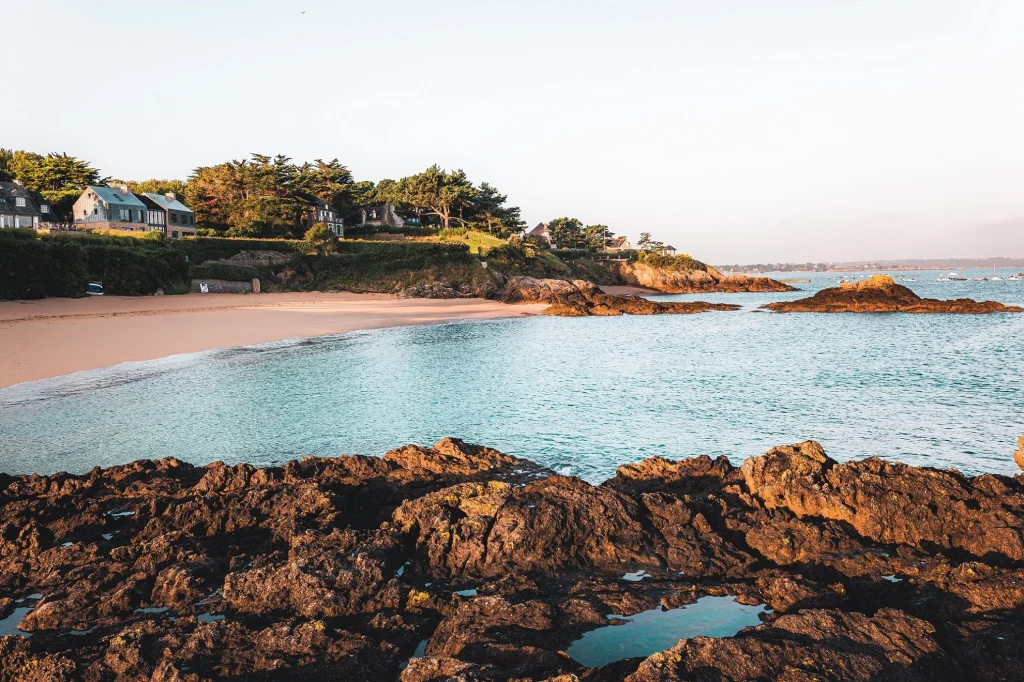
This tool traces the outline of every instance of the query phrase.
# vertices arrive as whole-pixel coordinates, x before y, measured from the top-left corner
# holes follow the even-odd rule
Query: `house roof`
[[[613,247],[620,247],[628,244],[628,239],[623,236],[621,237],[617,237],[613,238],[609,241],[609,245]]]
[[[125,206],[145,208],[145,204],[130,192],[124,193],[119,189],[105,186],[89,186],[89,190],[93,191],[97,195],[107,204],[115,204],[121,206]]]
[[[664,250],[667,250],[676,251],[675,247],[671,246],[672,245],[668,245],[664,247]]]
[[[527,236],[542,235],[548,233],[548,225],[545,223],[540,223],[528,233],[527,232]]]
[[[193,213],[193,211],[176,199],[169,199],[165,194],[149,193],[143,193],[143,196],[155,203],[161,208],[166,209],[189,213]]]
[[[24,186],[14,182],[0,182],[0,212],[10,214],[33,215],[40,215],[36,199],[31,192],[27,190]],[[20,197],[25,199],[25,206],[17,206],[15,199]]]

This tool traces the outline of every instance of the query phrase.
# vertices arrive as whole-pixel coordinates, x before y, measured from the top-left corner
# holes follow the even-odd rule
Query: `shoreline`
[[[508,318],[534,315],[548,306],[543,304],[513,305],[482,299],[403,299],[387,294],[321,293],[317,292],[246,295],[214,295],[194,294],[160,297],[102,297],[0,302],[0,348],[4,348],[4,361],[0,376],[0,388],[131,362],[142,362],[176,355],[382,328],[466,320]]]

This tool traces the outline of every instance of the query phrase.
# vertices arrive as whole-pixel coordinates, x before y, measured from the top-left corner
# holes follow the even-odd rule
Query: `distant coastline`
[[[714,266],[720,271],[753,274],[785,272],[832,272],[865,271],[953,270],[972,269],[1015,269],[1024,271],[1024,258],[994,257],[990,258],[957,258],[909,259],[833,262],[731,264]]]

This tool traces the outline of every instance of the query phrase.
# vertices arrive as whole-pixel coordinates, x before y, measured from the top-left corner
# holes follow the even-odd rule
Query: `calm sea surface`
[[[170,455],[198,464],[219,460],[269,465],[305,455],[378,454],[405,443],[429,444],[448,434],[487,445],[596,482],[611,476],[618,465],[654,455],[675,458],[703,453],[726,455],[736,463],[776,445],[816,438],[838,460],[875,455],[914,464],[1013,474],[1017,436],[1024,434],[1024,315],[831,315],[752,312],[765,302],[798,298],[834,282],[829,274],[785,276],[814,278],[797,293],[676,296],[667,300],[718,300],[743,304],[743,312],[674,316],[564,319],[543,317],[392,329],[196,354],[87,372],[0,390],[0,470],[12,473],[72,471]],[[942,298],[968,297],[1024,305],[1024,281],[936,282],[945,272],[892,273],[921,295]]]

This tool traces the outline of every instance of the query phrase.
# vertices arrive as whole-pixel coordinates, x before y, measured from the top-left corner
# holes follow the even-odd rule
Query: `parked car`
[[[89,283],[87,291],[87,295],[98,296],[104,295],[104,293],[102,285],[98,283]]]

